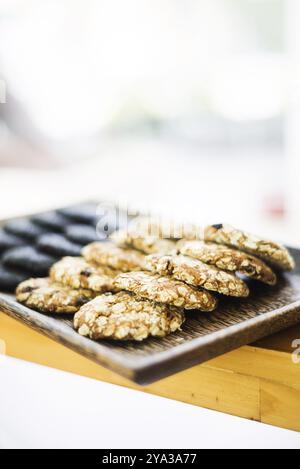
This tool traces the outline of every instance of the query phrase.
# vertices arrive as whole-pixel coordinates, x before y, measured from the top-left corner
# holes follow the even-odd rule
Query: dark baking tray
[[[194,312],[187,314],[187,320],[181,331],[162,339],[149,339],[141,343],[118,343],[103,341],[98,343],[77,334],[72,327],[72,320],[66,316],[52,316],[38,313],[17,303],[12,295],[0,294],[0,310],[80,354],[113,371],[135,382],[143,385],[148,384],[190,367],[201,363],[294,325],[300,321],[300,249],[291,249],[297,264],[296,270],[292,273],[283,275],[275,288],[266,287],[251,281],[251,297],[246,300],[222,299],[218,310],[212,314],[206,314]]]

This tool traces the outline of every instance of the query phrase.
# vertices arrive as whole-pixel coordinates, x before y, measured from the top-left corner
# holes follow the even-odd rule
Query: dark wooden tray
[[[0,310],[40,332],[105,367],[137,383],[145,385],[245,345],[256,341],[300,322],[300,250],[292,249],[292,253],[296,259],[297,267],[293,273],[283,275],[275,288],[266,287],[251,281],[251,296],[248,300],[221,299],[219,309],[214,314],[192,313],[187,313],[187,319],[182,331],[163,339],[149,339],[141,343],[118,343],[103,341],[98,343],[77,334],[72,327],[72,320],[67,316],[54,317],[33,311],[17,303],[12,295],[0,294]]]

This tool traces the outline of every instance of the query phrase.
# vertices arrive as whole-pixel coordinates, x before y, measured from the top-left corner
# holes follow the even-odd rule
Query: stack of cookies
[[[52,266],[49,278],[28,280],[20,284],[17,290],[18,301],[33,309],[47,313],[75,313],[74,328],[82,335],[95,340],[104,339],[141,341],[150,336],[163,337],[180,329],[185,320],[186,314],[189,310],[210,313],[217,308],[219,299],[223,297],[246,298],[251,293],[246,279],[253,279],[273,288],[277,282],[277,272],[293,270],[295,266],[294,260],[286,248],[276,243],[259,238],[225,225],[208,226],[204,231],[195,226],[186,227],[161,223],[154,223],[150,220],[138,219],[127,229],[113,233],[108,242],[93,242],[82,249],[82,257],[66,257]]]

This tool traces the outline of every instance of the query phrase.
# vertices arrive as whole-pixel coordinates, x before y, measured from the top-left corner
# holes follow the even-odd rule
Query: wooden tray
[[[188,318],[182,331],[163,339],[149,339],[142,343],[116,343],[103,341],[98,343],[78,335],[73,329],[70,317],[64,316],[55,317],[35,312],[17,303],[12,295],[0,294],[0,310],[40,332],[105,367],[112,370],[137,383],[145,385],[185,369],[201,363],[247,344],[254,342],[264,337],[289,327],[300,321],[300,250],[292,249],[292,253],[296,259],[297,265],[295,272],[283,276],[276,288],[265,287],[251,282],[251,297],[246,300],[222,299],[218,310],[214,314],[192,313],[187,313]]]

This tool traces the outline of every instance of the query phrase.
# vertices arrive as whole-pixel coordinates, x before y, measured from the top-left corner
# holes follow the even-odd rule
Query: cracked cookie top
[[[130,293],[122,292],[115,294],[107,294],[99,296],[81,308],[74,318],[74,327],[82,335],[95,340],[101,339],[142,341],[150,336],[159,337],[163,337],[172,332],[179,330],[185,319],[184,311],[167,305],[158,304],[147,300],[138,299]]]
[[[112,280],[121,272],[106,266],[96,266],[95,264],[89,263],[82,258],[78,257],[66,257],[52,266],[50,273],[50,277],[54,282],[58,282],[64,285],[77,289],[83,288],[92,290],[99,293],[111,292],[116,291]]]
[[[131,272],[119,275],[115,280],[116,286],[120,289],[130,291],[139,297],[144,298],[161,303],[168,304],[189,310],[193,310],[197,309],[203,311],[210,312],[216,309],[217,305],[217,300],[212,294],[207,291],[193,287],[182,282],[174,279],[168,276],[161,276],[157,274],[152,274],[148,272]]]
[[[82,249],[82,254],[86,261],[94,263],[97,265],[104,265],[123,272],[144,270],[145,255],[138,251],[131,249],[123,249],[110,242],[99,243],[101,242],[95,242]]]
[[[207,264],[215,266],[222,270],[234,272],[239,272],[246,276],[260,281],[266,284],[273,286],[277,283],[277,277],[270,267],[265,264],[262,260],[244,252],[225,246],[212,243],[207,243],[200,241],[180,241],[177,245],[177,249],[178,253],[197,259]]]
[[[204,235],[206,241],[209,241],[239,249],[243,251],[247,252],[264,260],[264,261],[281,270],[292,271],[295,267],[295,262],[288,250],[284,246],[269,240],[266,240],[241,230],[236,229],[229,225],[218,224],[206,227]]]
[[[210,291],[214,291],[224,295],[238,297],[248,297],[250,292],[248,286],[242,280],[231,273],[220,270],[213,266],[210,266],[198,260],[182,255],[169,255],[165,256],[157,254],[146,257],[146,266],[148,270],[164,275],[169,275],[178,280],[185,282],[190,285],[203,288]]]
[[[76,290],[51,281],[49,278],[44,278],[40,279],[30,279],[20,284],[17,289],[16,293],[17,301],[35,310],[46,313],[74,313],[78,311],[80,307],[95,297],[95,293],[89,290],[82,289]]]

